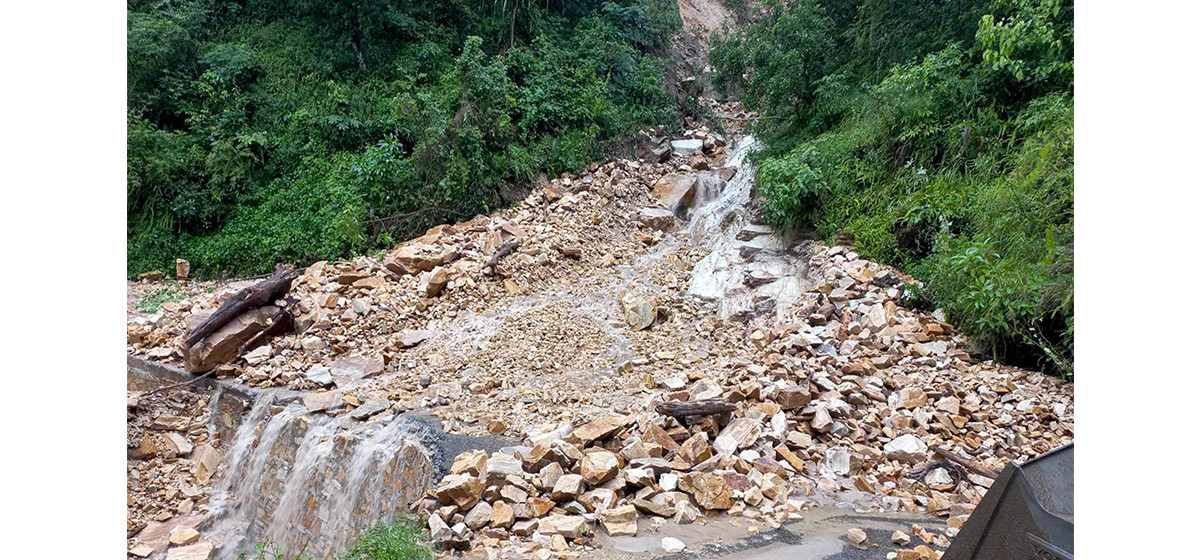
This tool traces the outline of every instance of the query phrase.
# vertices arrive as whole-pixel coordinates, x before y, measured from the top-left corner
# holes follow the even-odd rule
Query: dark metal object
[[[1073,560],[1074,529],[1073,518],[1074,486],[1074,458],[1072,444],[1039,456],[1022,465],[1011,463],[1002,471],[943,556],[943,560]]]

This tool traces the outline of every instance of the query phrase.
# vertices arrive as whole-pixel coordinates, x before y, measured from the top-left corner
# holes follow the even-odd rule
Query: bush
[[[379,525],[360,534],[351,548],[341,556],[339,560],[434,560],[434,554],[422,534],[421,527],[414,522],[407,520],[400,520]]]
[[[639,129],[676,120],[676,103],[665,89],[661,62],[650,51],[661,47],[680,23],[674,3],[666,0],[510,3],[481,5],[365,2],[224,4],[198,0],[165,3],[130,2],[127,270],[131,276],[147,269],[168,267],[177,256],[191,259],[197,277],[267,272],[281,260],[300,264],[388,246],[438,223],[467,218],[503,205],[499,193],[532,181],[541,172],[575,171],[613,150]]]
[[[755,53],[765,49],[792,49],[779,60],[806,56],[805,42],[781,40],[781,29],[821,30],[846,17],[835,10],[831,20],[816,2],[775,5],[743,34],[728,35],[715,46],[712,54],[726,84],[745,88],[748,105],[778,118],[763,120],[755,129],[766,139],[756,177],[767,220],[782,229],[812,226],[829,240],[839,233],[853,234],[859,254],[904,268],[924,283],[917,296],[945,309],[967,334],[993,356],[1012,363],[1070,375],[1073,363],[1073,114],[1071,90],[1071,6],[1045,0],[994,3],[978,21],[975,45],[964,47],[956,40],[964,34],[954,25],[900,49],[914,58],[896,65],[873,82],[873,47],[829,63],[826,74],[805,77]],[[863,1],[851,27],[878,26],[877,18],[899,18],[906,12],[867,13],[877,2]],[[970,16],[975,8],[963,4],[951,19]],[[954,11],[952,2],[937,9]],[[838,41],[838,29],[827,30]]]

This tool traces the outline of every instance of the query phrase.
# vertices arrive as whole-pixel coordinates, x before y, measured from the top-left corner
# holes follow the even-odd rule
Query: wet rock
[[[673,230],[676,225],[676,215],[670,210],[662,208],[647,207],[640,210],[638,214],[638,221],[650,228],[656,230],[666,232]]]
[[[670,144],[672,151],[677,155],[687,157],[698,151],[702,150],[704,145],[702,140],[698,139],[681,139],[679,140],[672,140]]]
[[[696,175],[671,174],[663,177],[652,188],[651,195],[661,203],[667,210],[678,215],[680,211],[690,206],[695,198],[698,180]]]
[[[212,543],[204,542],[200,542],[192,545],[172,548],[167,552],[166,560],[207,560],[211,557],[214,547]]]
[[[302,398],[302,402],[308,412],[318,412],[341,406],[343,402],[341,391],[327,391],[316,393],[305,393]]]
[[[635,294],[627,290],[619,293],[619,302],[621,310],[626,322],[630,328],[636,331],[645,329],[653,323],[657,314],[657,310],[653,303],[647,300],[638,298]]]
[[[317,385],[323,387],[332,385],[334,381],[331,371],[329,368],[322,366],[314,366],[305,372],[305,378]]]

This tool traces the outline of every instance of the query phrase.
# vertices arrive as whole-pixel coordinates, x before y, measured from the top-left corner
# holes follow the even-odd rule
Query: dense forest
[[[678,101],[664,88],[660,51],[681,22],[674,0],[454,0],[439,2],[404,0],[131,0],[128,4],[128,96],[127,273],[169,269],[177,256],[191,260],[195,276],[268,272],[276,262],[310,262],[389,246],[439,223],[464,219],[504,204],[506,189],[529,183],[541,172],[576,171],[644,126],[675,123]]]
[[[1073,362],[1073,94],[1073,3],[1069,0],[939,0],[915,2],[896,0],[770,0],[761,4],[747,28],[720,36],[710,53],[718,85],[763,115],[755,129],[767,148],[759,154],[757,185],[770,222],[781,228],[813,228],[825,239],[851,234],[861,255],[900,267],[924,282],[912,295],[912,304],[940,307],[985,351],[1011,362],[1070,375]]]

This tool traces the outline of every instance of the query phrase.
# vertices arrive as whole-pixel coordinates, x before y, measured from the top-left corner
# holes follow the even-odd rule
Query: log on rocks
[[[500,260],[515,252],[518,246],[518,241],[511,240],[499,246],[484,269],[487,275],[494,275],[496,272],[496,268],[499,264]]]
[[[736,409],[735,405],[729,404],[724,398],[714,398],[688,402],[676,401],[664,401],[654,407],[657,413],[675,418],[683,424],[703,417],[730,412]]]
[[[298,277],[298,271],[289,265],[278,267],[271,277],[236,293],[223,303],[220,308],[191,331],[182,344],[182,348],[190,348],[234,319],[249,310],[263,306],[281,297],[290,290],[292,281]]]
[[[952,452],[942,447],[934,447],[933,450],[935,454],[955,463],[959,464],[975,474],[995,480],[1000,474],[992,470],[975,461]]]
[[[292,327],[292,318],[288,310],[272,305],[265,305],[244,312],[195,345],[182,349],[185,369],[193,373],[202,373],[229,362],[246,352],[265,343],[270,336],[284,332]]]

